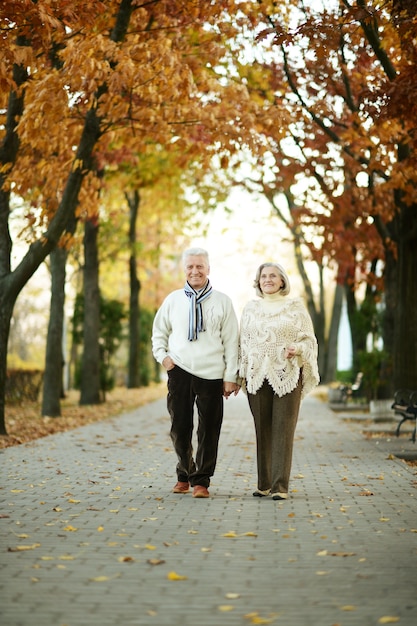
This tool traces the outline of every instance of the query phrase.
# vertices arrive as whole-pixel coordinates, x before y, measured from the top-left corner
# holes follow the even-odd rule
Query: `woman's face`
[[[277,269],[273,266],[265,266],[262,270],[260,276],[259,282],[262,293],[267,294],[272,294],[276,293],[280,290],[283,285],[283,281],[281,275]]]

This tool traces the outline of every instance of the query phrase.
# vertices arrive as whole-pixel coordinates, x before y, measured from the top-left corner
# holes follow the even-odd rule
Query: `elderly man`
[[[152,346],[154,357],[167,370],[168,382],[167,406],[171,419],[171,438],[178,458],[177,469],[177,482],[173,489],[173,493],[184,494],[193,486],[193,498],[209,498],[208,488],[216,465],[220,432],[223,418],[223,395],[226,399],[232,394],[236,395],[241,387],[237,384],[238,356],[238,323],[230,297],[213,289],[208,278],[210,270],[208,252],[201,248],[190,248],[184,252],[183,259],[186,282],[183,289],[176,290],[167,296],[156,314],[153,325]],[[193,456],[192,438],[194,423],[194,404],[198,412],[197,447],[195,460]]]

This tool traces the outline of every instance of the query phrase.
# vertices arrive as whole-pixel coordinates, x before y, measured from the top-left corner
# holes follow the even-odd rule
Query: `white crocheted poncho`
[[[239,366],[239,376],[243,379],[243,383],[249,393],[254,394],[262,385],[266,378],[276,394],[280,397],[291,392],[297,386],[301,369],[302,373],[302,398],[320,383],[317,363],[318,347],[311,319],[301,298],[291,298],[277,294],[269,295],[265,294],[264,298],[248,302],[242,313],[240,327]],[[285,359],[285,349],[291,346],[296,347],[296,356]]]

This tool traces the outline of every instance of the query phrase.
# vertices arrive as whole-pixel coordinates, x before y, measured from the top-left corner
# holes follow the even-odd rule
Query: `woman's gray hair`
[[[288,295],[290,291],[290,283],[289,278],[286,272],[283,267],[279,264],[274,262],[266,262],[262,264],[257,268],[255,279],[253,285],[255,287],[256,293],[259,297],[264,297],[262,291],[260,287],[260,277],[262,272],[265,267],[273,267],[277,269],[283,281],[283,286],[279,290],[280,295]]]
[[[182,258],[184,266],[186,263],[186,261],[189,256],[200,256],[204,257],[207,263],[207,266],[209,266],[209,256],[207,250],[203,249],[204,248],[194,247],[196,248],[192,248],[186,249],[183,253]]]

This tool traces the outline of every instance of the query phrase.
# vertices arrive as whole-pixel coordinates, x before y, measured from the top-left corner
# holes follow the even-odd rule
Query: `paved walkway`
[[[393,455],[394,448],[417,449],[407,436],[388,440],[364,440],[357,422],[346,422],[317,397],[308,397],[303,404],[295,442],[291,498],[285,503],[251,497],[256,481],[253,426],[243,393],[227,401],[217,470],[210,489],[212,497],[204,501],[173,493],[175,459],[168,436],[169,423],[163,399],[118,418],[2,451],[0,621],[3,626],[237,626],[251,624],[274,624],[278,626],[371,626],[387,623],[414,626],[417,622],[417,470]]]

